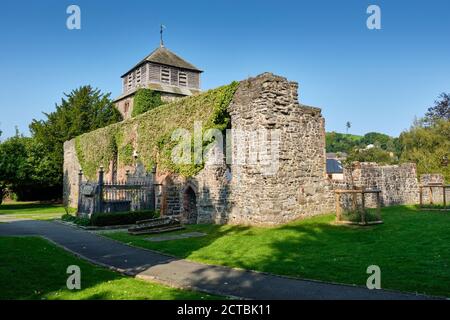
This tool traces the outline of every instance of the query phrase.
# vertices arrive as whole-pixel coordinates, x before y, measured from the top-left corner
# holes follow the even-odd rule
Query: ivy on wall
[[[134,96],[132,117],[142,114],[159,106],[165,103],[161,99],[160,93],[147,88],[139,88]]]
[[[194,121],[202,122],[203,131],[214,128],[223,131],[227,128],[231,120],[228,114],[227,109],[238,87],[239,82],[234,82],[228,85],[217,88],[195,96],[189,97],[167,104],[162,105],[135,117],[113,125],[87,133],[76,138],[76,152],[82,168],[86,177],[93,181],[96,177],[98,169],[102,164],[107,172],[110,162],[117,156],[119,167],[133,164],[133,151],[137,151],[141,162],[149,172],[157,163],[159,172],[172,173],[177,173],[183,176],[192,176],[196,174],[203,168],[203,164],[188,164],[182,165],[173,163],[171,159],[172,148],[178,143],[171,140],[172,133],[177,129],[182,128],[190,131],[193,137]]]

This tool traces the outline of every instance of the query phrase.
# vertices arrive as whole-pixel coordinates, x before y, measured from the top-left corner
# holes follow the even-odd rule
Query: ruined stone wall
[[[445,182],[444,176],[441,174],[422,174],[420,177],[420,183],[421,185],[434,184],[444,184]]]
[[[159,193],[159,208],[163,216],[169,216],[178,217],[183,223],[215,223],[222,224],[228,222],[228,215],[230,199],[229,182],[229,173],[226,166],[216,165],[214,166],[206,166],[199,174],[194,177],[185,178],[174,174],[157,176],[157,183],[160,184]],[[196,212],[194,222],[186,209],[185,198],[188,192],[188,188],[191,188],[195,194]]]
[[[247,132],[257,132],[262,129],[269,130],[279,130],[280,138],[278,147],[279,151],[279,160],[273,174],[266,174],[271,168],[267,168],[262,162],[255,165],[232,163],[231,168],[231,207],[229,222],[247,224],[280,224],[302,217],[329,212],[333,211],[333,197],[332,188],[326,177],[325,154],[325,135],[324,120],[320,109],[305,106],[298,104],[297,83],[287,81],[287,79],[266,73],[255,78],[251,78],[241,83],[229,108],[232,130],[238,129]],[[245,151],[249,158],[253,151],[249,146]],[[242,143],[242,139],[234,142],[237,144]],[[232,148],[237,147],[233,144]]]
[[[419,192],[416,168],[415,164],[387,165],[380,165],[376,163],[364,163],[354,162],[351,168],[344,168],[344,177],[345,181],[350,188],[380,189],[382,192],[382,205],[385,206],[405,204],[417,204],[418,200]],[[374,197],[368,195],[367,205],[371,206],[375,205]]]
[[[191,187],[195,194],[197,209],[195,223],[226,223],[228,220],[228,216],[230,196],[229,188],[230,174],[224,162],[221,164],[207,165],[194,177],[186,178],[175,174],[171,174],[156,172],[155,180],[157,197],[157,207],[163,215],[177,217],[181,219],[185,223],[189,222],[184,209],[184,199],[187,188]],[[76,153],[75,140],[69,140],[64,145],[64,203],[70,206],[77,209],[78,203],[79,171],[81,166]],[[134,166],[125,166],[117,168],[119,178],[130,183],[147,181],[153,175],[149,175],[141,165]],[[111,169],[105,176],[105,181],[111,181],[112,177]],[[125,173],[127,169],[130,175],[125,179]],[[82,181],[86,181],[85,176]]]
[[[445,184],[445,177],[441,174],[422,174],[420,177],[420,185],[439,184]],[[432,188],[432,199],[434,203],[443,203],[443,188]],[[430,200],[430,188],[423,188],[422,198],[423,204],[429,204]],[[450,190],[447,189],[446,194],[447,202],[449,202],[450,196]]]
[[[227,146],[234,151],[243,141],[245,146],[244,153],[255,158],[257,162],[251,164],[238,162],[234,156],[220,163],[208,164],[195,176],[187,178],[174,174],[158,171],[158,165],[155,178],[156,184],[157,204],[162,214],[179,217],[185,222],[190,221],[185,211],[191,189],[195,195],[197,223],[215,223],[264,224],[272,225],[284,223],[303,217],[334,211],[334,199],[333,188],[326,174],[325,139],[324,119],[320,109],[298,104],[298,84],[268,73],[241,82],[228,108],[231,118],[231,129],[245,132],[258,133],[256,140],[262,142],[269,137],[266,149],[257,151],[247,144],[252,137],[245,136],[241,140],[239,135],[228,134]],[[76,205],[79,162],[76,156],[75,145],[73,139],[65,144],[65,185],[67,189],[67,200]],[[279,132],[279,139],[271,135],[265,137],[258,135],[263,128],[267,132]],[[121,180],[126,169],[133,171],[132,167],[118,167],[116,176]],[[271,160],[268,166],[262,159]],[[111,179],[105,175],[105,180]],[[152,168],[145,168],[148,172]]]
[[[74,139],[64,143],[64,156],[63,175],[63,204],[73,208],[77,208],[78,204],[79,181],[79,177],[78,173],[81,168],[76,152],[75,145],[75,141]]]

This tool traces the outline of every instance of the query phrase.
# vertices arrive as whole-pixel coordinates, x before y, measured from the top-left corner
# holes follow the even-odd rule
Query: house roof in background
[[[343,168],[342,164],[339,160],[335,159],[327,159],[326,162],[326,168],[327,174],[339,173],[343,173]]]

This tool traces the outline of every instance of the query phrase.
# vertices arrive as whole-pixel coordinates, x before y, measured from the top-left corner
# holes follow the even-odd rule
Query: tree
[[[133,117],[146,112],[163,104],[163,102],[161,99],[160,93],[154,91],[150,89],[140,88],[136,93],[134,97],[132,115]]]
[[[327,152],[342,152],[349,153],[354,149],[361,146],[360,139],[361,141],[361,136],[359,136],[334,132],[326,133],[326,148]]]
[[[386,151],[393,152],[399,156],[401,152],[401,147],[398,138],[394,138],[388,135],[382,133],[374,132],[370,132],[365,134],[361,140],[361,144],[364,146],[373,145],[382,149]]]
[[[381,164],[392,164],[397,162],[398,160],[392,152],[385,151],[379,147],[375,146],[375,147],[367,149],[356,149],[351,152],[346,160],[347,163],[350,163],[354,161],[365,162],[375,162]]]
[[[449,121],[450,121],[450,95],[446,93],[442,93],[435,102],[434,106],[430,107],[427,112],[425,116],[425,122],[427,125],[431,125],[440,120]]]
[[[46,182],[49,187],[59,187],[61,190],[63,175],[63,143],[79,135],[117,122],[122,120],[120,113],[114,106],[110,98],[110,94],[103,94],[99,89],[94,89],[90,86],[83,86],[73,90],[70,94],[65,94],[59,105],[56,105],[56,111],[48,114],[44,113],[46,120],[33,120],[30,126],[30,130],[34,139],[35,154],[40,154],[36,158],[28,160],[35,161],[37,167],[35,173],[45,175],[47,181]]]
[[[19,200],[41,200],[54,199],[59,192],[58,183],[53,180],[55,179],[51,174],[51,164],[45,157],[45,148],[39,143],[35,139],[16,134],[16,136],[9,138],[0,144],[0,184],[2,191],[7,188],[16,194]]]
[[[346,123],[346,128],[347,134],[348,132],[351,127],[351,123],[352,122],[348,121]]]
[[[418,174],[431,173],[439,173],[443,174],[447,182],[450,181],[450,166],[442,166],[442,159],[450,154],[450,121],[448,121],[441,119],[430,125],[424,125],[419,122],[414,124],[409,131],[403,132],[400,136],[400,140],[403,148],[401,158],[401,162],[413,162],[417,164],[417,168]]]
[[[1,205],[3,200],[5,187],[2,183],[1,179],[0,182],[0,205]],[[1,129],[0,132],[0,138],[2,134],[2,133]],[[0,141],[0,146],[1,144],[1,139]]]
[[[17,135],[6,140],[0,144],[0,188],[3,192],[7,186],[16,186],[21,184],[26,181],[27,171],[26,164],[27,158],[27,154],[24,141],[25,138]]]

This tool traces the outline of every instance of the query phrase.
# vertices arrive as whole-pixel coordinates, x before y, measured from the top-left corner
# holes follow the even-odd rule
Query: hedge
[[[78,225],[85,226],[89,226],[90,224],[90,219],[88,218],[82,218],[74,216],[70,214],[64,214],[61,218],[62,221],[65,221],[74,223]]]
[[[151,219],[155,218],[159,216],[158,212],[152,211],[136,211],[134,212],[130,212],[108,213],[101,213],[93,214],[90,220],[90,224],[94,226],[105,226],[124,225],[135,224],[137,221]]]

